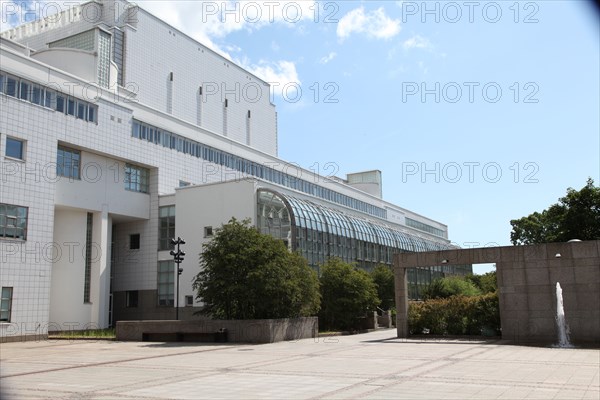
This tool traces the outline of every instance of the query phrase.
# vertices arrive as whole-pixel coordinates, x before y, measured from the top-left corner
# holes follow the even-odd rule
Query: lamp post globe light
[[[176,320],[178,320],[179,300],[179,277],[184,270],[180,267],[180,263],[184,260],[185,252],[180,249],[180,246],[185,244],[185,242],[182,238],[178,237],[176,239],[174,238],[171,239],[171,243],[176,249],[170,251],[170,255],[174,256],[174,262],[177,266],[177,277],[176,298],[176,302],[175,306],[176,308]]]

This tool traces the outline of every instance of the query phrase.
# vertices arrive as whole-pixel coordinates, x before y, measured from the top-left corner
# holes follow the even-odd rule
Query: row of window
[[[406,217],[405,219],[406,221],[406,225],[417,229],[426,232],[430,233],[439,237],[445,238],[445,233],[443,230],[439,229],[427,224],[414,220],[410,218]]]
[[[57,153],[57,176],[66,177],[72,179],[81,179],[81,151],[63,146],[58,146]],[[149,189],[149,170],[145,168],[129,164],[125,165],[125,189],[143,193],[148,193]],[[26,141],[10,137],[6,137],[6,147],[5,156],[16,159],[25,160],[25,155]]]
[[[196,157],[228,168],[249,175],[318,197],[381,218],[387,218],[387,211],[384,209],[323,187],[295,176],[282,172],[271,167],[247,160],[243,158],[211,147],[145,123],[133,119],[132,128],[132,137],[140,139]]]
[[[60,112],[88,122],[97,122],[97,106],[88,102],[73,97],[21,78],[0,72],[0,92],[10,96]]]

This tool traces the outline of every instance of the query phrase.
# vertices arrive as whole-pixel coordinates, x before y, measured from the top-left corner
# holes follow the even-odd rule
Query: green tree
[[[465,280],[467,280],[471,282],[480,290],[482,294],[491,293],[495,292],[497,289],[497,282],[496,271],[491,271],[481,275],[474,274],[465,276]]]
[[[423,292],[423,299],[426,300],[430,299],[447,298],[459,295],[469,297],[480,295],[481,291],[471,280],[458,276],[447,276],[449,277],[440,278],[435,280],[428,285]]]
[[[558,203],[541,212],[535,212],[525,217],[509,221],[512,227],[511,238],[512,245],[522,245],[552,242],[565,242],[572,239],[589,240],[600,240],[600,187],[594,186],[594,182],[590,177],[586,185],[578,191],[571,188],[567,188],[567,195],[559,199]]]
[[[327,329],[353,329],[359,317],[364,316],[366,311],[375,310],[380,301],[377,296],[377,288],[368,273],[338,259],[330,259],[322,266],[320,279],[322,300],[319,316],[320,325]]]
[[[193,282],[193,286],[197,293],[197,298],[205,303],[201,313],[217,319],[243,319],[286,318],[313,315],[318,311],[320,301],[317,275],[299,255],[288,252],[284,244],[270,236],[262,234],[252,227],[248,219],[240,222],[233,218],[226,224],[216,230],[214,238],[204,245],[200,260],[201,271],[197,274]]]
[[[371,273],[371,277],[376,286],[378,297],[381,301],[380,307],[387,311],[395,307],[395,284],[394,275],[391,267],[384,265],[378,265]]]

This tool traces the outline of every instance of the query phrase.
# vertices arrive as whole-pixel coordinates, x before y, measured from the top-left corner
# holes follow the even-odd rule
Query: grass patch
[[[114,328],[110,328],[108,329],[97,329],[77,331],[77,330],[70,331],[66,331],[54,332],[49,333],[49,339],[95,339],[112,340],[116,339],[116,332]]]

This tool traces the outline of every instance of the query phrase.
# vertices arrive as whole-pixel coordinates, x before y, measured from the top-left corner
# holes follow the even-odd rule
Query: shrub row
[[[489,335],[498,333],[500,329],[499,303],[497,293],[489,293],[484,295],[468,297],[459,295],[440,299],[432,299],[420,302],[410,302],[409,307],[409,329],[412,334],[426,333],[440,335],[479,335],[484,334]]]

